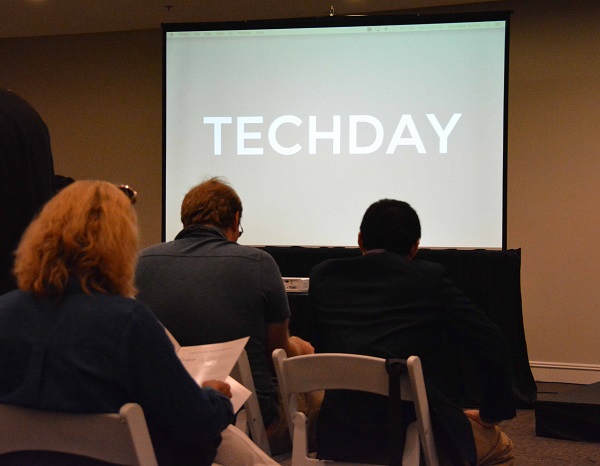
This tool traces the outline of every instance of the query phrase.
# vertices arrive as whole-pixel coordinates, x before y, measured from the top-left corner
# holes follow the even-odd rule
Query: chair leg
[[[249,435],[249,431],[246,413],[245,409],[241,409],[237,414],[236,419],[235,426],[247,435]]]
[[[413,422],[407,427],[405,443],[403,451],[402,466],[419,466],[420,462],[420,452],[421,454],[417,422]]]
[[[294,417],[293,444],[291,466],[305,466],[314,463],[319,463],[309,457],[309,448],[307,436],[307,419],[303,412],[295,412]]]

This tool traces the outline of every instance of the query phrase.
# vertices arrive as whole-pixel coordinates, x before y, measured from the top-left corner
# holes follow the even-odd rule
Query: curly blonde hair
[[[83,291],[89,294],[94,291],[131,297],[135,295],[134,277],[138,248],[137,218],[129,198],[115,185],[102,181],[76,181],[61,191],[45,205],[43,209],[26,230],[16,251],[14,271],[19,289],[46,296],[59,296],[63,294],[70,277],[78,281]]]

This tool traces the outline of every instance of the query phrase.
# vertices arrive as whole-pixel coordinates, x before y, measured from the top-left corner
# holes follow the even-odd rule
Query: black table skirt
[[[521,253],[520,249],[502,251],[492,250],[420,249],[417,257],[421,259],[441,263],[455,282],[503,331],[511,351],[511,362],[515,403],[518,408],[531,408],[536,398],[536,385],[530,369],[523,324],[520,281]],[[263,249],[274,257],[284,277],[308,277],[313,266],[327,259],[350,257],[360,255],[358,248],[313,248],[291,247],[264,247]],[[456,399],[465,406],[478,406],[480,392],[472,360],[448,340],[442,344],[448,345],[447,357],[448,377],[455,382],[452,391]],[[307,295],[302,293],[289,293],[288,297],[292,313],[290,327],[291,333],[309,340],[308,326]]]

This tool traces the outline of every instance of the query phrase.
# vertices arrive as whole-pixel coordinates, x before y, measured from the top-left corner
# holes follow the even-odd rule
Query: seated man
[[[421,235],[420,223],[416,212],[406,202],[384,199],[370,206],[363,217],[357,242],[364,255],[355,258],[326,261],[314,267],[310,278],[309,301],[316,335],[315,344],[317,352],[355,353],[384,358],[407,358],[414,354],[421,358],[427,387],[434,432],[442,463],[482,465],[514,464],[511,440],[494,424],[515,417],[508,363],[509,357],[501,331],[453,284],[440,264],[415,260]],[[331,391],[326,393],[317,425],[318,458],[374,462],[386,459],[388,434],[386,397],[364,393]],[[441,365],[444,348],[438,342],[447,336],[467,351],[476,363],[482,390],[481,410],[463,410],[451,401]]]
[[[241,227],[242,203],[234,189],[218,178],[212,178],[191,189],[184,198],[181,209],[181,218],[184,228],[173,241],[153,246],[142,251],[139,261],[136,276],[140,299],[147,304],[182,346],[223,342],[250,336],[246,349],[263,418],[273,455],[289,449],[290,442],[285,421],[280,415],[276,388],[271,379],[271,352],[277,348],[283,348],[290,356],[314,352],[311,345],[297,337],[289,337],[288,326],[290,311],[281,275],[273,257],[258,249],[236,244],[243,231]]]

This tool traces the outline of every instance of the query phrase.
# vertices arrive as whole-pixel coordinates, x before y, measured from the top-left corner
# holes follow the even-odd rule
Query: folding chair
[[[292,466],[310,466],[314,465],[343,466],[356,463],[349,463],[318,459],[309,457],[307,433],[306,416],[298,411],[295,394],[327,389],[343,389],[367,392],[388,396],[389,392],[389,379],[384,359],[360,355],[327,353],[299,356],[288,358],[283,349],[276,349],[273,353],[273,359],[279,383],[280,392],[284,405],[290,431],[293,441]],[[420,359],[416,356],[411,356],[407,361],[408,373],[400,376],[402,399],[414,402],[417,420],[408,426],[402,461],[403,466],[419,465],[422,449],[426,466],[438,466],[439,464],[434,440]]]
[[[128,403],[123,405],[118,414],[79,414],[43,411],[8,405],[0,405],[0,455],[23,451],[42,451],[63,453],[82,456],[115,464],[131,466],[157,466],[157,462],[142,409],[138,404]]]
[[[231,373],[232,377],[253,393],[250,396],[246,401],[243,408],[238,412],[236,420],[236,427],[249,435],[256,445],[264,451],[267,455],[271,456],[271,452],[260,408],[246,351],[243,350]]]

